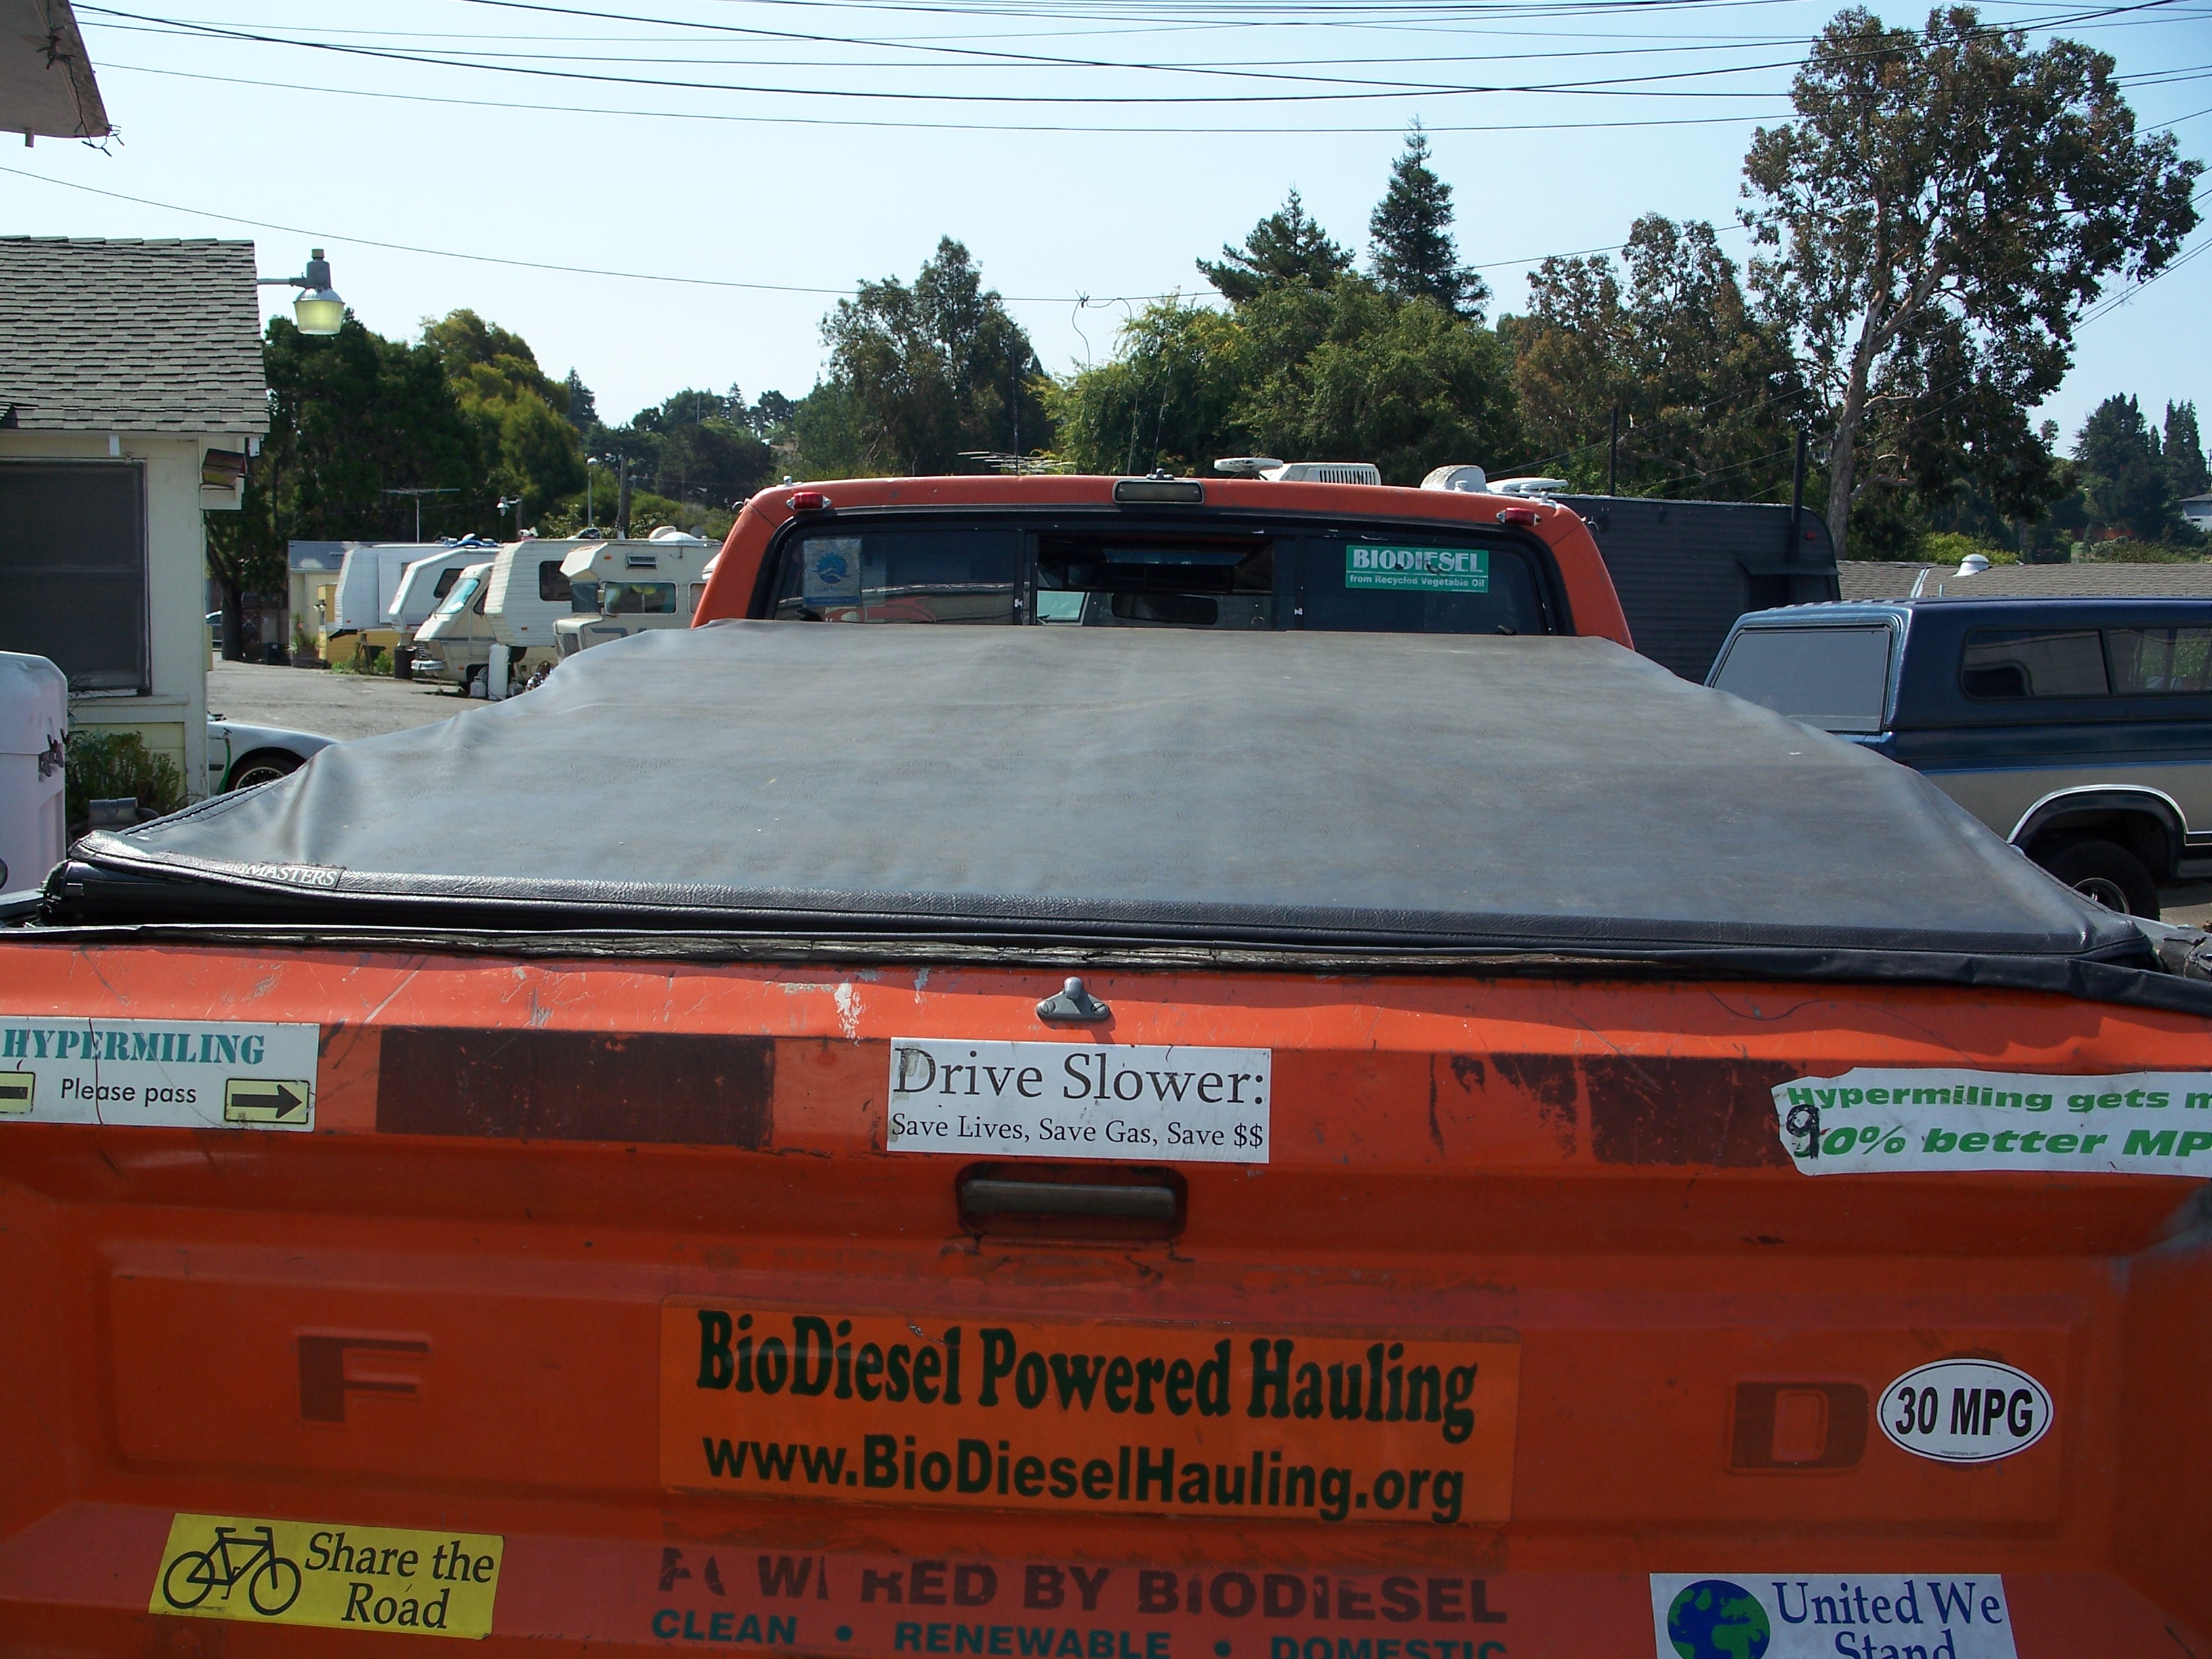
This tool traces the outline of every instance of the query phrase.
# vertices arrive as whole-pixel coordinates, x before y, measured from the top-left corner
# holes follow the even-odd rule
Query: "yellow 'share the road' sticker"
[[[177,1513],[149,1598],[150,1613],[258,1623],[480,1638],[490,1634],[503,1545],[500,1536]]]

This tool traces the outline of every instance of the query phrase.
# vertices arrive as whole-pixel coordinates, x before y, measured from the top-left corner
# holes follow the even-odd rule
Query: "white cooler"
[[[33,655],[0,652],[0,892],[38,889],[65,852],[65,786],[63,740],[67,728],[67,680],[50,659]]]

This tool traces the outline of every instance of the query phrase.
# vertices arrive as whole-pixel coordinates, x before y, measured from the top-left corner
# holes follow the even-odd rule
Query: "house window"
[[[137,465],[79,464],[0,461],[0,650],[47,656],[67,674],[72,690],[149,691],[147,549],[142,470]]]

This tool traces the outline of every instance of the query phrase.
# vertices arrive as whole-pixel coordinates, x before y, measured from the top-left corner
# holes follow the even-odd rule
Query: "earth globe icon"
[[[1727,1580],[1705,1579],[1686,1586],[1675,1595],[1668,1610],[1667,1632],[1672,1646],[1681,1659],[1761,1659],[1771,1642],[1771,1626],[1761,1602],[1745,1588]]]
[[[842,584],[848,575],[849,568],[842,556],[834,553],[823,555],[817,562],[816,569],[818,579],[826,586],[836,586]]]

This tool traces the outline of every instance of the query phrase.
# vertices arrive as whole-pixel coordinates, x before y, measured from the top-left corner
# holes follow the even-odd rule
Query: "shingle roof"
[[[1958,576],[1954,564],[1930,565],[1917,562],[1844,561],[1838,564],[1841,599],[1848,600],[1900,599],[1910,595],[1921,572],[1929,572],[1922,593],[1926,597],[1944,597],[2058,598],[2212,597],[2212,562],[2097,563],[1996,566],[1977,575]]]
[[[0,237],[0,419],[15,405],[13,424],[25,429],[239,434],[266,432],[268,416],[252,243],[206,239],[160,240]]]

